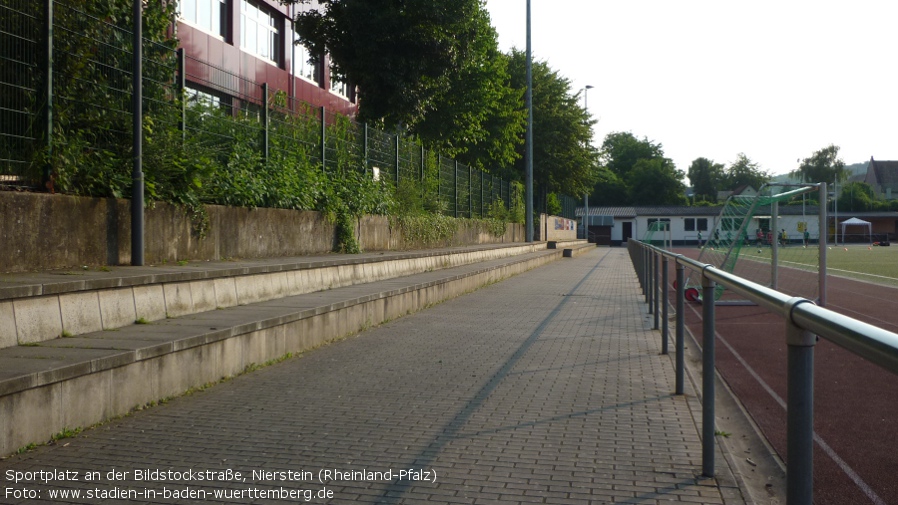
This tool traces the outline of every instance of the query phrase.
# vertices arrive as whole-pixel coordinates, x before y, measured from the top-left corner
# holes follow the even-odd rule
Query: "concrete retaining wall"
[[[0,192],[0,256],[5,259],[0,265],[0,272],[18,272],[62,269],[89,265],[126,265],[130,263],[130,200],[91,198],[29,193]],[[202,238],[197,234],[195,224],[184,208],[160,202],[145,210],[145,260],[149,264],[187,260],[214,260],[230,258],[251,258],[282,257],[326,253],[334,249],[335,227],[317,212],[276,209],[251,209],[209,205],[205,207],[209,218],[209,229]],[[423,244],[409,243],[383,216],[369,216],[360,220],[357,234],[363,250],[375,251],[423,248]],[[524,241],[523,225],[509,225],[503,238],[479,231],[476,226],[460,223],[459,230],[451,242],[433,245],[438,247]]]

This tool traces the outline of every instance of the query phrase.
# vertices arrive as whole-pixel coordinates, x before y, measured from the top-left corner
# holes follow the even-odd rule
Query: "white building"
[[[661,206],[657,207],[589,207],[589,240],[600,245],[621,245],[631,238],[643,239],[652,223],[660,221],[669,223],[670,236],[673,246],[696,245],[698,241],[698,234],[701,233],[703,240],[713,239],[713,232],[718,229],[722,206],[708,207]],[[789,241],[797,243],[803,241],[805,229],[809,233],[811,241],[816,242],[819,236],[818,206],[779,205],[777,231],[786,230]],[[753,218],[746,231],[750,241],[754,242],[759,228],[765,234],[770,231],[772,218],[769,209],[764,209]],[[577,214],[582,220],[583,208],[577,208]]]

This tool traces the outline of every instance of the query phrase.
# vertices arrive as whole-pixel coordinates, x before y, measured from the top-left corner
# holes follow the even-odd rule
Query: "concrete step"
[[[565,244],[563,249],[548,250],[538,245],[518,246],[517,254],[479,247],[439,253],[383,254],[380,263],[373,256],[320,260],[329,265],[309,263],[309,269],[320,271],[314,275],[303,274],[303,268],[283,268],[300,263],[271,261],[266,264],[226,269],[216,265],[206,271],[195,266],[193,271],[155,274],[164,298],[167,293],[165,283],[190,285],[191,294],[194,283],[221,282],[250,286],[254,283],[236,280],[244,276],[263,276],[257,292],[276,294],[267,300],[238,303],[222,307],[149,322],[96,330],[70,337],[31,342],[0,349],[0,415],[4,420],[4,429],[0,431],[0,456],[29,444],[43,442],[62,430],[89,426],[144,405],[238,373],[252,365],[312,349],[327,342],[419,310],[562,257],[565,248],[577,254],[594,248],[583,241]],[[320,278],[319,285],[324,286],[326,268],[339,280],[341,268],[373,272],[370,277],[360,274],[350,279],[389,277],[300,294],[288,294],[286,289],[265,288],[265,277],[273,279],[292,271],[294,278]],[[98,300],[103,289],[134,289],[147,286],[137,284],[124,288],[87,288],[101,279],[86,279],[82,287],[57,295],[37,294],[36,298],[94,293]],[[402,261],[401,256],[410,261],[443,266],[404,276],[395,275],[395,271],[408,271],[412,266],[380,264]],[[458,266],[443,265],[451,261],[468,262]]]
[[[333,255],[250,261],[193,262],[182,266],[116,267],[109,271],[72,270],[46,273],[0,275],[0,348],[46,341],[65,336],[75,336],[102,330],[110,330],[130,325],[138,321],[149,322],[355,284],[376,281],[531,252],[546,248],[546,243],[534,243],[450,248],[415,252],[373,253],[349,256]]]

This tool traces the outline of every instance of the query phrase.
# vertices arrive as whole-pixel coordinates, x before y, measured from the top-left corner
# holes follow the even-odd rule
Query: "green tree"
[[[560,192],[572,196],[584,195],[592,188],[597,176],[598,153],[591,144],[592,126],[595,122],[580,104],[579,94],[571,94],[571,83],[543,61],[534,61],[532,67],[533,143],[533,157],[534,183],[538,185],[542,193]],[[523,92],[526,88],[526,53],[513,49],[510,58],[510,70],[513,87]],[[522,179],[525,169],[523,151],[525,147],[522,143],[518,148],[520,156],[515,165],[517,176]],[[522,101],[519,106],[523,110],[525,105]]]
[[[517,147],[523,143],[526,115],[520,105],[523,100],[523,91],[512,88],[508,69],[509,57],[498,50],[497,38],[485,10],[481,10],[478,15],[477,32],[468,34],[473,39],[471,55],[464,60],[462,69],[452,76],[449,85],[434,98],[434,107],[409,131],[420,138],[426,147],[454,157],[462,163],[498,175],[513,165],[519,155]]]
[[[498,49],[497,37],[486,10],[479,0],[321,0],[319,9],[298,13],[295,24],[302,43],[316,56],[328,53],[332,70],[360,88],[359,120],[378,123],[387,129],[405,130],[421,139],[424,145],[478,168],[494,171],[511,164],[517,155],[516,146],[524,128],[524,117],[518,107],[521,95],[511,88],[507,68],[507,60]],[[307,0],[284,0],[284,3],[311,3]]]
[[[823,182],[827,182],[831,183],[835,180],[844,180],[848,175],[844,162],[838,155],[840,148],[832,144],[815,152],[809,157],[804,159],[797,170],[791,173],[793,177],[800,177],[803,181],[811,183]]]
[[[682,182],[683,175],[682,171],[677,170],[673,162],[667,158],[655,158],[647,159],[643,158],[637,161],[627,175],[627,182],[630,193],[630,202],[635,205],[680,205],[684,203],[684,186]]]
[[[703,157],[694,160],[687,171],[689,179],[694,191],[696,201],[706,201],[715,202],[717,198],[717,193],[719,185],[723,182],[724,176],[724,165],[714,162]]]
[[[624,180],[631,169],[632,170],[640,159],[664,158],[663,148],[661,144],[650,141],[645,137],[641,140],[629,132],[614,132],[607,135],[603,142],[601,149],[601,157],[602,165]]]
[[[862,182],[851,182],[839,187],[838,204],[839,211],[853,212],[874,210],[875,206],[876,198],[873,187],[866,183]]]
[[[768,182],[772,178],[771,174],[761,169],[760,166],[749,158],[743,153],[739,153],[736,160],[725,171],[722,189],[733,190],[741,186],[747,185],[751,186],[755,189],[759,189],[762,185]]]

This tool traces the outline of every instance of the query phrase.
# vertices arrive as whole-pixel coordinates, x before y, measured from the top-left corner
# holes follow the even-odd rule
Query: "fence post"
[[[261,118],[262,126],[262,147],[263,163],[267,164],[269,160],[269,105],[268,107],[269,99],[269,85],[266,83],[262,83],[262,114]]]
[[[469,217],[472,218],[474,217],[473,212],[473,199],[472,195],[473,189],[473,169],[469,164],[468,195]],[[481,218],[484,216],[480,215],[479,217]]]
[[[707,477],[714,477],[715,470],[714,457],[715,417],[714,403],[715,391],[715,283],[706,277],[703,269],[702,274],[703,341],[702,348],[702,474]]]
[[[176,86],[178,97],[180,101],[180,115],[179,130],[181,131],[182,143],[186,141],[187,113],[186,84],[186,53],[184,48],[177,48],[177,82]]]
[[[320,128],[320,154],[322,167],[322,171],[326,173],[326,110],[325,106],[320,106],[320,119],[321,123]]]
[[[791,320],[792,311],[797,305],[812,302],[801,298],[794,298],[788,302],[785,308],[787,352],[787,456],[787,504],[792,505],[811,505],[813,501],[813,436],[814,348],[816,341],[816,335],[797,326]]]
[[[366,173],[369,171],[370,167],[368,155],[369,149],[369,145],[368,124],[364,123],[363,133],[364,137],[363,142],[363,149],[364,169]]]
[[[455,203],[454,215],[457,219],[458,215],[458,163],[457,159],[454,163],[454,199]]]
[[[669,335],[668,322],[668,311],[669,295],[668,290],[669,276],[669,260],[663,256],[661,257],[662,265],[662,280],[661,284],[662,294],[662,315],[661,319],[662,327],[662,354],[668,354],[668,339]]]
[[[53,15],[53,0],[45,0],[45,17],[43,27],[43,39],[45,43],[42,54],[41,67],[43,71],[43,80],[42,85],[45,102],[42,112],[43,132],[45,146],[47,150],[47,162],[43,169],[44,182],[52,192],[52,183],[51,179],[52,171],[51,159],[53,143]]]
[[[685,267],[677,261],[676,266],[676,286],[677,284],[676,300],[676,383],[675,394],[680,395],[684,394],[684,375],[685,361],[684,356],[685,312]]]
[[[397,188],[398,188],[400,180],[400,137],[398,132],[395,137],[395,180]]]
[[[438,199],[439,207],[442,208],[441,174],[442,164],[442,159],[441,154],[438,154],[437,161],[437,179]]]
[[[133,0],[133,12],[132,89],[132,125],[133,157],[132,180],[131,221],[131,266],[143,266],[145,249],[144,236],[144,175],[142,169],[143,141],[142,133],[143,119],[142,109],[143,105],[143,73],[142,0]]]

